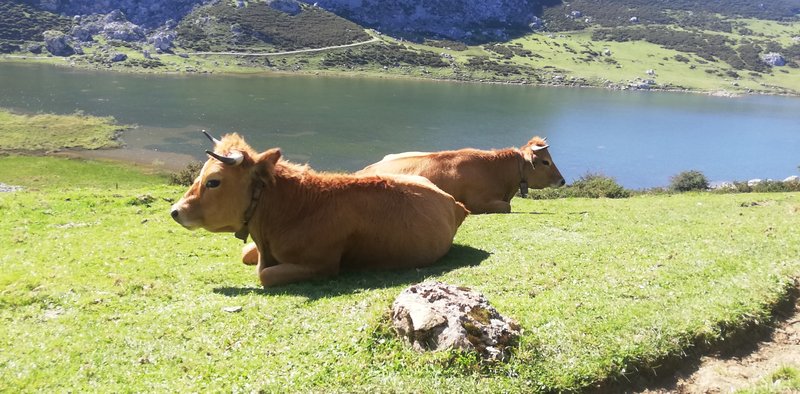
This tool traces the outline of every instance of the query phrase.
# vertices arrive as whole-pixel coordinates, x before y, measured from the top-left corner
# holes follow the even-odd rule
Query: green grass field
[[[122,146],[116,138],[118,133],[130,127],[116,124],[112,117],[97,117],[80,114],[66,115],[45,114],[29,115],[19,114],[0,108],[0,151],[48,151],[67,148],[92,149],[115,148]]]
[[[0,182],[26,187],[23,191],[0,194],[0,347],[0,392],[68,391],[188,391],[441,392],[497,392],[576,391],[604,381],[623,382],[648,372],[666,373],[661,364],[711,343],[721,343],[749,327],[769,324],[772,308],[788,298],[800,265],[800,193],[750,194],[693,194],[642,196],[625,199],[513,200],[514,214],[470,216],[458,231],[452,251],[436,266],[418,270],[352,273],[329,280],[262,290],[253,269],[237,261],[241,243],[230,235],[185,230],[171,220],[168,208],[185,190],[165,185],[165,179],[117,165],[51,158],[0,156]],[[395,296],[408,285],[425,280],[438,280],[481,290],[500,312],[519,321],[525,332],[508,364],[481,364],[472,355],[449,352],[418,354],[392,335],[384,316]],[[243,308],[237,314],[223,311],[232,305]]]

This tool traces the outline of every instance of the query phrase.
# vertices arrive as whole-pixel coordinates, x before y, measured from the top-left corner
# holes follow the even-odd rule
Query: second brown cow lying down
[[[214,232],[235,232],[244,239],[250,233],[258,249],[246,248],[245,261],[258,261],[257,271],[262,285],[269,286],[331,276],[345,270],[406,268],[431,265],[448,252],[457,229],[469,213],[463,205],[425,179],[417,176],[377,176],[359,177],[351,175],[318,173],[308,168],[282,160],[278,148],[257,154],[239,135],[233,134],[215,142],[214,149],[194,183],[179,202],[173,204],[171,215],[179,223],[189,229],[202,228]]]
[[[488,151],[468,148],[459,150],[435,152],[411,152],[387,155],[382,161],[373,164],[356,173],[360,175],[391,174],[407,174],[423,176],[464,204],[471,213],[506,213],[511,211],[510,201],[518,190],[525,196],[528,187],[535,188],[556,187],[564,185],[565,181],[549,154],[546,140],[535,137],[522,147]]]

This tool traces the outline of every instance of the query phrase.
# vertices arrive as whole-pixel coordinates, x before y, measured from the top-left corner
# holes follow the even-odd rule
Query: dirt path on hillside
[[[369,40],[355,43],[340,45],[317,48],[306,49],[290,51],[276,52],[253,53],[251,52],[187,52],[188,55],[221,55],[244,56],[277,56],[324,51],[335,49],[347,48],[365,45],[379,41],[381,39],[374,37]]]
[[[758,341],[747,348],[738,349],[730,354],[716,354],[703,357],[678,371],[671,378],[664,378],[668,383],[653,387],[639,392],[643,394],[688,393],[728,393],[741,389],[751,388],[760,383],[783,366],[793,366],[800,369],[800,304],[795,303],[795,308],[789,317],[779,323],[769,336]]]

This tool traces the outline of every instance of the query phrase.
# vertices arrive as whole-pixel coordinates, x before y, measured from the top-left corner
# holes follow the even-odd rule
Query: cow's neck
[[[526,179],[524,175],[525,165],[525,160],[521,150],[514,148],[507,148],[500,150],[494,151],[495,158],[494,161],[499,167],[494,170],[493,175],[498,177],[495,182],[502,183],[502,189],[504,192],[503,200],[510,201],[518,190],[523,196],[526,196],[528,187]]]
[[[247,243],[247,239],[250,232],[249,226],[259,202],[264,188],[264,183],[259,179],[254,179],[252,185],[252,190],[250,203],[245,212],[243,218],[243,224],[239,230],[234,233],[235,237],[242,240],[245,243]]]
[[[308,182],[303,179],[309,177],[315,177],[304,167],[291,164],[286,166],[281,161],[276,165],[275,184],[264,187],[258,205],[262,208],[253,217],[249,226],[254,238],[269,230],[281,231],[284,225],[300,219],[309,205],[315,203],[310,197]]]

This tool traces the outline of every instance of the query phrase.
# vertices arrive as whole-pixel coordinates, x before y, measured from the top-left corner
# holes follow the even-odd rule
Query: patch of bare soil
[[[767,337],[755,338],[752,345],[702,357],[677,371],[671,378],[666,378],[661,386],[655,386],[639,392],[643,394],[686,393],[729,393],[734,391],[753,387],[769,376],[782,366],[793,366],[800,369],[800,311],[796,302],[794,309],[786,319],[776,323],[775,327]]]

